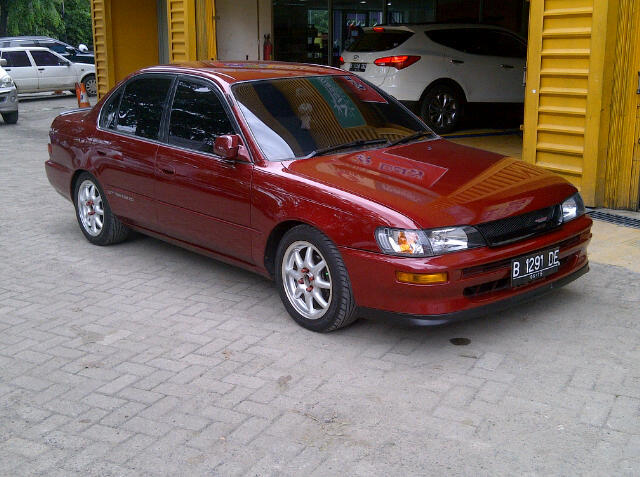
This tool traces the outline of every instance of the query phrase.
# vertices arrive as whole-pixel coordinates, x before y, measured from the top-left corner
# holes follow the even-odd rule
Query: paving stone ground
[[[113,247],[94,247],[85,240],[77,226],[72,206],[51,189],[44,174],[48,124],[57,113],[74,105],[75,98],[23,100],[18,126],[0,125],[0,475],[85,476],[172,475],[397,476],[418,475],[640,475],[640,274],[621,267],[596,262],[587,276],[535,302],[500,314],[439,328],[408,328],[361,320],[347,329],[322,336],[302,329],[288,317],[270,281],[144,236]],[[459,336],[472,340],[468,346],[454,346],[448,341]]]

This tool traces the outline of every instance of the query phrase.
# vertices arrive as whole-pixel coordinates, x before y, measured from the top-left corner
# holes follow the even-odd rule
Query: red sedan
[[[105,245],[121,242],[132,229],[273,278],[288,312],[301,325],[314,331],[330,331],[349,324],[358,316],[382,315],[433,324],[489,313],[567,283],[588,271],[587,249],[591,224],[577,189],[563,178],[519,160],[452,144],[437,136],[392,97],[354,75],[332,68],[282,63],[202,62],[142,69],[121,82],[93,108],[64,113],[53,120],[46,173],[55,189],[74,204],[81,231],[92,244]]]

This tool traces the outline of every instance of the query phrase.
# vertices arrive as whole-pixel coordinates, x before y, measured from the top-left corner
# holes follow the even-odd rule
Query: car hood
[[[423,228],[459,225],[473,225],[524,213],[560,203],[577,190],[561,177],[520,160],[477,149],[454,144],[442,139],[437,139],[388,148],[375,149],[288,162],[286,166],[290,173],[363,197],[405,215]]]

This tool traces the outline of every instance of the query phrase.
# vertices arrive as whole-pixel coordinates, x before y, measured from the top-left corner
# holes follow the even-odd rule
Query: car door
[[[146,74],[133,77],[110,96],[101,110],[98,129],[91,152],[92,163],[114,213],[137,226],[152,229],[156,228],[156,206],[153,199],[155,183],[155,156],[158,148],[161,124],[174,77],[170,75]]]
[[[499,101],[519,103],[524,102],[524,87],[523,82],[526,59],[526,44],[523,40],[508,32],[500,30],[489,30],[484,37],[485,42],[484,45],[485,49],[484,54],[486,54],[496,66],[495,71],[497,71],[496,82],[501,86],[500,97]]]
[[[19,92],[22,93],[35,92],[38,88],[38,71],[25,50],[5,51],[0,52],[0,57],[7,60],[7,64],[4,68],[7,73],[11,76],[14,81]]]
[[[29,51],[36,65],[38,72],[38,89],[41,91],[65,90],[74,88],[76,80],[76,74],[70,61],[48,50],[38,50],[34,49]]]
[[[227,134],[235,134],[237,130],[223,95],[212,82],[182,75],[176,82],[173,100],[169,112],[165,138],[166,144],[158,146],[156,162],[156,197],[158,205],[158,219],[167,234],[181,240],[251,264],[250,202],[251,182],[253,166],[247,162],[235,162],[223,159],[212,152],[216,136]]]

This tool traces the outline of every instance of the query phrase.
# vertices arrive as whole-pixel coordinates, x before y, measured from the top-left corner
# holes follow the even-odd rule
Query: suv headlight
[[[486,244],[481,234],[474,227],[464,226],[462,227],[450,227],[426,230],[410,230],[381,227],[376,230],[375,234],[378,245],[383,253],[400,256],[423,257],[429,257],[457,251],[485,246]]]
[[[585,206],[580,194],[577,193],[565,200],[562,204],[562,212],[563,216],[562,221],[564,222],[568,222],[581,216],[585,214]]]
[[[7,75],[7,76],[2,77],[0,80],[0,87],[6,88],[7,87],[12,87],[14,86],[14,82],[11,77]]]

